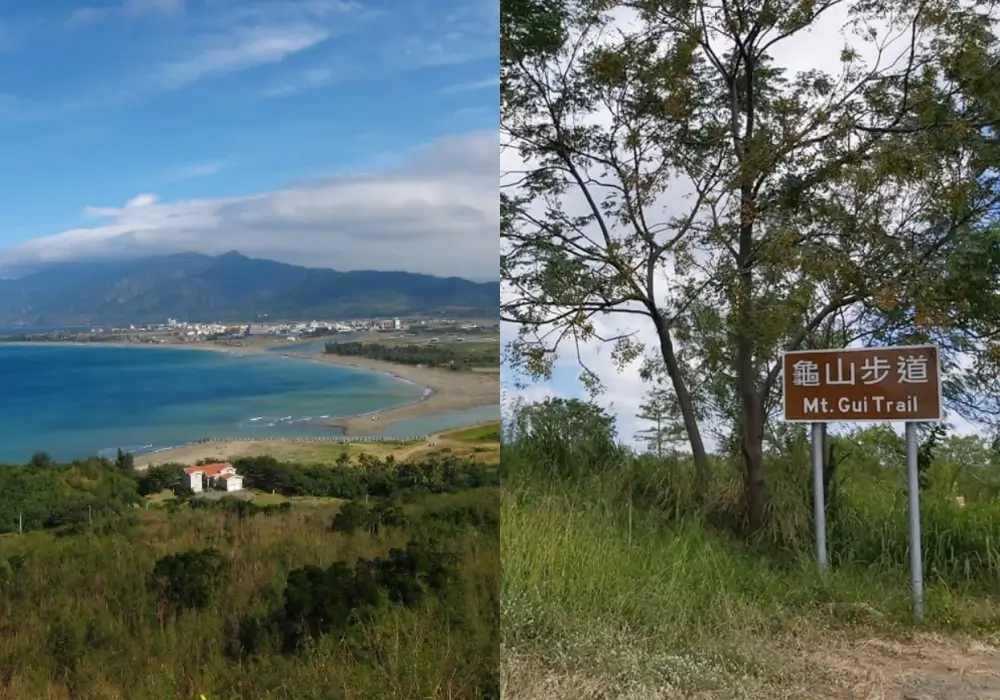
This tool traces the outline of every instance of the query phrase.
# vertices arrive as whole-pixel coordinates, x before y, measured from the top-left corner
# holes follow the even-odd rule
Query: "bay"
[[[0,463],[25,463],[35,451],[44,451],[61,461],[94,455],[113,456],[118,448],[140,454],[183,444],[205,437],[312,437],[336,434],[333,428],[311,425],[310,421],[361,414],[415,401],[423,395],[424,388],[380,373],[269,354],[237,355],[214,351],[170,348],[125,348],[90,345],[60,346],[0,344]],[[392,426],[392,435],[399,438],[409,428],[424,431],[465,424],[478,416],[458,416],[428,417]],[[484,415],[500,410],[487,408]]]

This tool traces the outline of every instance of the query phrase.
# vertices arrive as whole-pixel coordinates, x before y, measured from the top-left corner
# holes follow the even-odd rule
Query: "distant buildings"
[[[92,329],[91,333],[100,335],[109,334],[135,336],[135,342],[167,342],[168,337],[179,338],[188,342],[224,339],[239,339],[263,335],[268,336],[306,338],[341,333],[373,332],[430,333],[450,336],[457,333],[479,333],[499,330],[499,324],[483,324],[451,319],[430,319],[424,318],[405,319],[391,318],[336,320],[316,320],[300,322],[272,322],[260,320],[250,324],[188,322],[171,317],[161,324],[130,325],[112,328],[98,327]]]

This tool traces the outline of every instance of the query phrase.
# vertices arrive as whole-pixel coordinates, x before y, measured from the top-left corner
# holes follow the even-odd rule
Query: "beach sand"
[[[404,419],[460,411],[485,406],[500,405],[500,372],[465,372],[392,363],[364,358],[339,356],[322,353],[311,355],[300,355],[282,350],[282,354],[382,372],[427,388],[433,392],[419,402],[380,411],[374,414],[325,421],[321,424],[342,428],[347,436],[375,434],[394,422]]]

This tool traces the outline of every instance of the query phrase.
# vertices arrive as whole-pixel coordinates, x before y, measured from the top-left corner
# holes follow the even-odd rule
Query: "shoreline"
[[[401,420],[458,412],[500,404],[500,372],[462,372],[416,365],[406,365],[365,358],[333,355],[324,352],[316,353],[295,352],[296,344],[279,342],[241,345],[226,345],[209,342],[203,343],[108,343],[57,341],[0,341],[0,347],[30,346],[132,348],[147,348],[210,351],[242,356],[267,355],[283,356],[299,360],[323,362],[341,367],[387,375],[395,380],[408,383],[423,389],[421,397],[413,401],[373,411],[316,421],[311,425],[339,428],[343,437],[370,436]]]
[[[302,359],[309,359],[345,367],[383,373],[398,381],[404,381],[424,388],[424,393],[419,400],[375,411],[319,421],[318,425],[341,428],[345,436],[360,436],[376,434],[385,427],[404,419],[458,412],[486,406],[500,405],[500,373],[475,372],[457,372],[450,370],[413,365],[406,365],[365,358],[316,353],[309,355],[278,352]]]

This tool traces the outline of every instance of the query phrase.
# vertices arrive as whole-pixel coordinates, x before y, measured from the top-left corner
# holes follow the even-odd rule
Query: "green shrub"
[[[175,615],[188,610],[197,610],[206,608],[216,594],[225,573],[228,561],[217,549],[208,548],[201,550],[191,550],[163,557],[157,561],[150,576],[148,586],[155,596],[158,602],[166,604]]]

